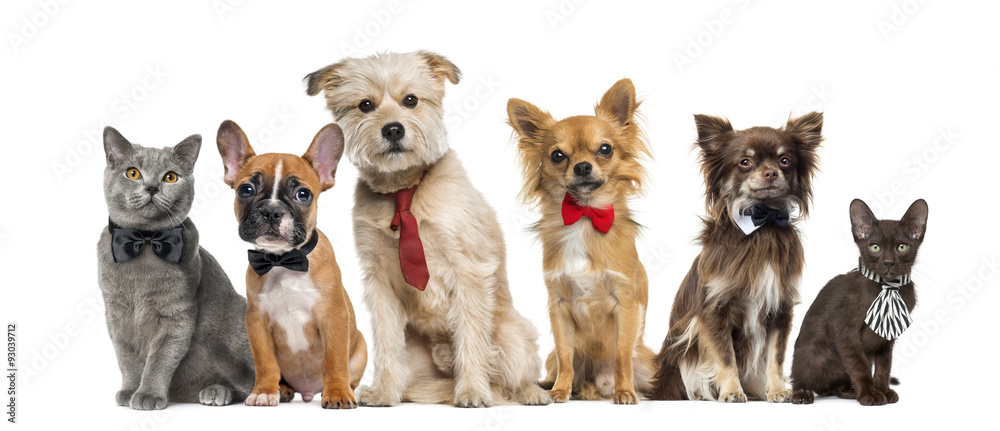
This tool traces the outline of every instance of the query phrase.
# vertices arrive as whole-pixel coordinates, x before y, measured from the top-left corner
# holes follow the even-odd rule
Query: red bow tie
[[[587,206],[582,206],[567,192],[563,201],[561,210],[564,223],[566,226],[571,225],[579,221],[581,217],[585,216],[591,219],[591,223],[596,230],[606,233],[610,230],[614,220],[614,207],[612,206],[602,209],[595,208]]]
[[[400,234],[398,247],[399,261],[402,273],[406,282],[421,291],[425,289],[429,279],[429,274],[422,244],[419,235],[417,222],[410,210],[411,204],[417,185],[385,196],[394,198],[396,205],[396,212],[390,226],[393,231],[399,230]]]

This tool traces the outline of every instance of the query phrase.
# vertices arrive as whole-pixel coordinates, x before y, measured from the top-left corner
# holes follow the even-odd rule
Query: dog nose
[[[269,224],[274,224],[278,223],[283,215],[282,211],[276,208],[265,207],[260,209],[260,214],[264,221]]]
[[[586,176],[590,174],[592,170],[592,165],[588,162],[580,162],[574,166],[573,171],[576,176]]]
[[[405,133],[405,130],[402,124],[398,122],[393,122],[385,125],[382,130],[382,135],[387,139],[392,142],[397,142],[402,139]]]
[[[772,182],[778,178],[778,173],[776,170],[772,169],[768,169],[763,172],[763,176],[766,181]]]

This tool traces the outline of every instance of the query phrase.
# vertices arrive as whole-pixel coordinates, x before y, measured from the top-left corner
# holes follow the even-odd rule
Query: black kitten
[[[833,278],[821,291],[805,316],[795,347],[792,366],[793,393],[792,403],[809,404],[813,402],[815,391],[819,396],[831,395],[858,400],[861,405],[882,405],[899,401],[896,392],[889,388],[893,343],[911,322],[909,315],[916,303],[915,289],[909,275],[925,233],[928,210],[926,202],[921,199],[914,202],[900,220],[878,220],[863,201],[856,199],[851,203],[850,212],[853,235],[861,253],[859,269]]]

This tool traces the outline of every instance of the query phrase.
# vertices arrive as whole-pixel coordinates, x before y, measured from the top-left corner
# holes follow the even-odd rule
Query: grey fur
[[[123,228],[143,230],[160,230],[184,224],[184,246],[181,263],[175,264],[156,257],[147,245],[138,257],[123,263],[113,263],[108,226],[103,227],[97,249],[99,282],[105,302],[107,324],[122,375],[122,386],[116,397],[117,404],[141,410],[165,408],[168,402],[200,402],[206,405],[223,405],[246,398],[253,387],[254,366],[244,323],[246,300],[234,290],[230,281],[213,256],[199,246],[197,228],[187,216],[193,202],[194,188],[193,169],[201,144],[200,135],[192,135],[172,148],[156,149],[131,144],[113,128],[107,127],[104,133],[107,164],[104,175],[104,188],[110,219]],[[124,172],[133,166],[143,174],[139,180],[127,178]],[[162,178],[171,171],[179,175],[176,183],[167,183]],[[158,189],[152,194],[146,189]]]

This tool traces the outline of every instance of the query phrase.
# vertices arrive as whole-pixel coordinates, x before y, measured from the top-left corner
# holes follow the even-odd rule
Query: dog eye
[[[296,192],[296,199],[300,202],[307,202],[311,197],[311,193],[308,189],[302,188]]]
[[[598,153],[599,154],[607,156],[612,154],[613,150],[611,146],[610,145],[605,143],[600,146]]]
[[[743,158],[739,163],[740,166],[744,168],[748,168],[752,167],[753,163],[750,159],[746,158]]]
[[[553,163],[558,164],[565,160],[567,158],[561,150],[555,150],[551,155],[551,159]]]
[[[125,175],[128,178],[133,180],[137,180],[141,178],[141,174],[139,170],[133,167],[126,170]]]
[[[243,198],[247,198],[252,197],[255,193],[254,187],[250,184],[243,184],[238,188],[237,192],[239,197]]]
[[[178,179],[178,175],[172,171],[167,173],[166,173],[163,178],[163,182],[164,181],[168,183],[175,183]]]
[[[415,95],[410,94],[410,95],[405,96],[403,100],[403,104],[404,106],[409,108],[413,108],[417,105],[418,99]]]
[[[790,166],[790,158],[786,157],[782,157],[779,162],[782,167],[786,167]]]
[[[897,246],[897,250],[902,253],[907,251],[909,247],[907,244],[900,244]]]
[[[370,100],[366,99],[362,101],[361,101],[358,107],[362,112],[366,113],[370,112],[375,109],[375,104]]]
[[[869,247],[869,248],[873,253],[877,253],[880,252],[880,246],[877,244],[871,244]]]

